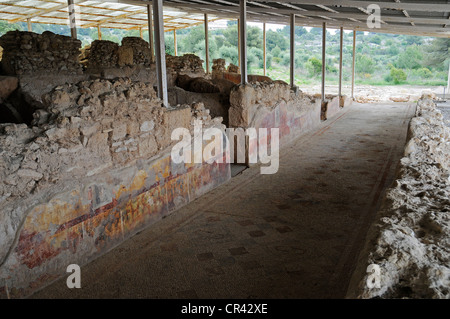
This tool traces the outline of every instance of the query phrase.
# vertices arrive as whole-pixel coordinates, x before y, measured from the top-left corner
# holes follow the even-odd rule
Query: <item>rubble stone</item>
[[[4,72],[10,75],[18,75],[29,74],[38,72],[45,73],[52,73],[57,72],[71,74],[82,74],[82,68],[79,59],[81,41],[70,37],[59,35],[46,31],[41,34],[31,32],[19,31],[9,31],[0,38],[0,45],[3,49],[3,54],[1,64]]]
[[[368,288],[366,284],[368,277],[367,273],[360,282],[357,295],[361,298],[437,298],[450,299],[450,253],[448,249],[450,245],[450,136],[450,129],[443,124],[442,115],[428,95],[419,100],[415,117],[410,121],[409,140],[405,148],[405,155],[401,160],[398,178],[395,183],[387,192],[386,201],[379,213],[379,220],[372,228],[361,258],[361,273],[370,263],[380,266],[380,287]]]
[[[179,74],[189,74],[187,75],[197,74],[197,76],[204,76],[205,72],[203,68],[203,61],[197,56],[193,54],[185,54],[181,56],[173,56],[166,54],[166,66],[172,69]]]

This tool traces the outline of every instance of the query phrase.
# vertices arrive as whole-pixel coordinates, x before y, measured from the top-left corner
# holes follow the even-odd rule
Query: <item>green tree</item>
[[[182,51],[188,53],[195,53],[195,47],[201,42],[205,43],[205,36],[204,27],[200,25],[198,26],[192,27],[189,33],[185,36],[183,38],[180,42],[182,46]]]
[[[406,69],[417,69],[422,67],[423,59],[423,55],[421,47],[417,45],[411,45],[406,48],[406,50],[399,55],[396,64],[395,62],[396,67]]]
[[[259,27],[253,26],[251,26],[247,28],[247,46],[249,47],[262,48],[263,44],[263,36],[262,31]]]
[[[268,30],[266,34],[266,41],[267,49],[270,51],[277,46],[283,51],[287,50],[289,47],[289,42],[287,38],[281,34],[277,32],[270,30]]]
[[[19,30],[20,32],[22,29],[22,27],[20,25],[16,24],[11,24],[5,21],[0,21],[0,36],[8,32],[9,31]]]
[[[174,41],[174,37],[172,32],[172,34],[168,34],[166,33],[164,37],[165,43],[165,50],[166,54],[174,55],[175,54]]]
[[[375,63],[373,59],[370,56],[362,54],[357,54],[356,57],[356,63],[355,67],[357,73],[372,74],[374,73],[375,69]]]
[[[275,46],[271,51],[272,55],[275,57],[279,57],[281,52],[281,49],[277,46]]]
[[[435,38],[431,44],[425,48],[425,64],[428,66],[432,66],[443,71],[445,66],[446,61],[450,60],[450,38]]]
[[[312,57],[306,62],[305,66],[308,71],[310,76],[316,76],[320,74],[321,74],[322,68],[322,61],[315,57]]]
[[[378,35],[374,36],[368,41],[371,43],[377,44],[381,44],[381,37]]]
[[[405,81],[406,81],[407,77],[405,72],[401,69],[400,69],[393,67],[392,67],[390,71],[390,77],[395,84],[399,84]]]
[[[238,64],[238,51],[237,47],[226,46],[222,46],[219,50],[219,55],[226,60],[227,63],[232,63],[236,65]]]

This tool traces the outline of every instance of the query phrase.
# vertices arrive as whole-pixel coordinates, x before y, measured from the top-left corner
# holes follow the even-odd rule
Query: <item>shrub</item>
[[[422,69],[418,69],[417,72],[418,76],[420,76],[422,78],[428,79],[433,77],[433,73],[427,68],[420,68]]]
[[[406,81],[407,77],[406,73],[401,69],[400,69],[393,67],[392,67],[390,71],[390,76],[392,80],[395,84],[398,84],[402,82]]]
[[[314,57],[313,57],[309,59],[308,60],[305,65],[306,68],[311,76],[316,76],[320,74],[322,69],[322,62],[318,59]]]

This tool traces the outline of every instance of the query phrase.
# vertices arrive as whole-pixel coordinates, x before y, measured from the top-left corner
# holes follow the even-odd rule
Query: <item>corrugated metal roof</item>
[[[349,29],[378,32],[450,37],[450,5],[448,0],[382,0],[378,1],[368,0],[247,0],[247,21],[288,24],[290,15],[295,13],[297,25],[320,27],[324,21],[331,28],[343,27]],[[76,4],[77,20],[79,27],[96,27],[130,29],[148,29],[146,5],[152,2],[147,0],[73,0]],[[235,19],[239,17],[239,0],[164,0],[164,22],[165,30],[179,29],[203,23],[205,12],[212,21],[220,18]],[[6,20],[10,22],[26,21],[30,19],[31,23],[68,24],[68,15],[67,0],[0,0],[0,20]],[[367,20],[371,14],[368,5],[379,5],[381,17],[381,27],[374,29],[369,27]]]
[[[130,30],[133,29],[140,29],[144,30],[148,29],[148,19],[146,3],[144,2],[133,4],[103,1],[74,0],[76,13],[77,26],[82,28],[91,27],[114,28]],[[32,23],[55,24],[62,25],[69,24],[68,15],[68,7],[67,0],[0,0],[0,20],[5,20],[11,23],[20,22],[27,22],[28,20]],[[204,15],[200,13],[192,14],[177,8],[164,8],[164,21],[166,31],[169,30],[179,29],[204,23]],[[208,18],[211,22],[218,18],[211,14]]]

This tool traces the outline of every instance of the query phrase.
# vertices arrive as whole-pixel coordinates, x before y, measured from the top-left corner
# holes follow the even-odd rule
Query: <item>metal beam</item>
[[[174,40],[174,55],[177,56],[177,40],[176,29],[173,30]]]
[[[354,99],[354,95],[355,77],[355,62],[356,56],[355,58],[356,50],[356,30],[353,30],[353,44],[352,63],[352,77],[351,94],[351,98]]]
[[[246,0],[240,0],[240,25],[239,27],[241,52],[240,57],[241,84],[246,84],[248,80],[247,75],[247,30],[246,28],[247,20]]]
[[[296,18],[296,25],[320,27],[323,22],[326,22],[328,27],[333,28],[338,28],[342,27],[361,30],[361,31],[378,32],[400,34],[406,34],[441,37],[446,37],[450,36],[450,28],[445,28],[441,25],[437,26],[432,26],[391,25],[383,24],[381,28],[377,29],[372,29],[367,26],[366,22],[367,14],[359,14],[349,13],[349,14],[320,11],[300,11],[302,16],[310,15],[308,18]],[[276,8],[272,10],[265,8],[253,8],[247,12],[248,21],[284,24],[289,24],[289,16],[293,10],[288,10]],[[237,8],[231,6],[215,5],[208,5],[200,6],[192,4],[170,2],[168,6],[182,9],[192,13],[202,13],[209,12],[219,17],[232,19],[236,17],[239,13]],[[406,23],[421,21],[422,24],[438,23],[442,23],[441,18],[437,19],[423,18],[409,18],[401,16],[383,16],[383,19],[391,21],[399,21]],[[266,15],[282,12],[284,16],[275,17]],[[343,20],[328,20],[332,17],[338,17]],[[355,17],[364,20],[355,22]],[[352,21],[347,19],[353,19]]]
[[[450,95],[450,64],[449,66],[448,79],[447,91]]]
[[[381,1],[383,2],[376,1],[372,2],[368,1],[340,0],[277,0],[277,2],[284,3],[303,5],[321,5],[341,7],[346,7],[355,8],[362,7],[367,8],[368,5],[372,3],[379,5],[381,9],[386,9],[407,10],[423,12],[442,12],[449,11],[448,4],[424,3],[401,3],[391,2]],[[266,0],[251,0],[257,2],[270,2],[272,1]]]
[[[155,33],[156,65],[158,96],[163,102],[163,106],[168,107],[167,78],[164,38],[163,4],[163,0],[153,0],[153,4],[155,29]]]
[[[68,6],[69,20],[71,33],[71,37],[75,39],[77,39],[77,38],[76,19],[74,3],[74,0],[68,0]]]
[[[238,66],[240,70],[241,64],[241,60],[240,62],[241,56],[241,41],[240,24],[240,19],[237,19],[237,25],[238,31],[237,29],[238,37]]]
[[[208,14],[204,14],[204,19],[205,37],[205,57],[206,69],[206,73],[208,74],[210,73],[209,60],[209,33],[208,28],[209,30],[208,19]]]
[[[364,11],[361,13],[357,13],[339,12],[335,10],[329,11],[315,11],[311,10],[305,11],[298,10],[302,16],[313,17],[339,19],[355,19],[366,20],[369,12],[364,7],[359,9]],[[199,6],[199,5],[191,3],[186,3],[180,4],[171,2],[168,6],[182,8],[187,11],[196,10],[207,10],[215,14],[218,12],[225,10],[229,11],[230,13],[234,12],[238,13],[239,8],[223,5],[215,5],[207,4]],[[388,15],[384,14],[382,18],[383,21],[392,22],[399,22],[408,23],[412,22],[423,23],[437,23],[435,24],[445,23],[446,18],[431,18],[409,17],[393,15]],[[291,9],[284,9],[275,7],[269,8],[252,7],[248,9],[248,14],[267,14],[290,15],[294,11]],[[449,10],[447,6],[446,11]],[[368,3],[364,6],[367,7]]]
[[[322,53],[322,70],[321,89],[321,94],[322,102],[326,101],[325,100],[325,85],[326,57],[326,22],[323,22],[322,27]]]
[[[295,14],[291,14],[290,17],[290,85],[292,89],[295,87]]]
[[[342,93],[342,82],[343,64],[343,38],[344,34],[343,27],[341,27],[340,30],[340,49],[339,68],[339,94],[338,92],[339,98],[339,102],[340,104]]]
[[[263,75],[266,76],[266,60],[267,62],[266,53],[266,23],[263,23]]]
[[[151,54],[151,62],[155,62],[154,47],[153,28],[152,8],[150,4],[147,5],[148,24],[149,43],[149,46]]]

